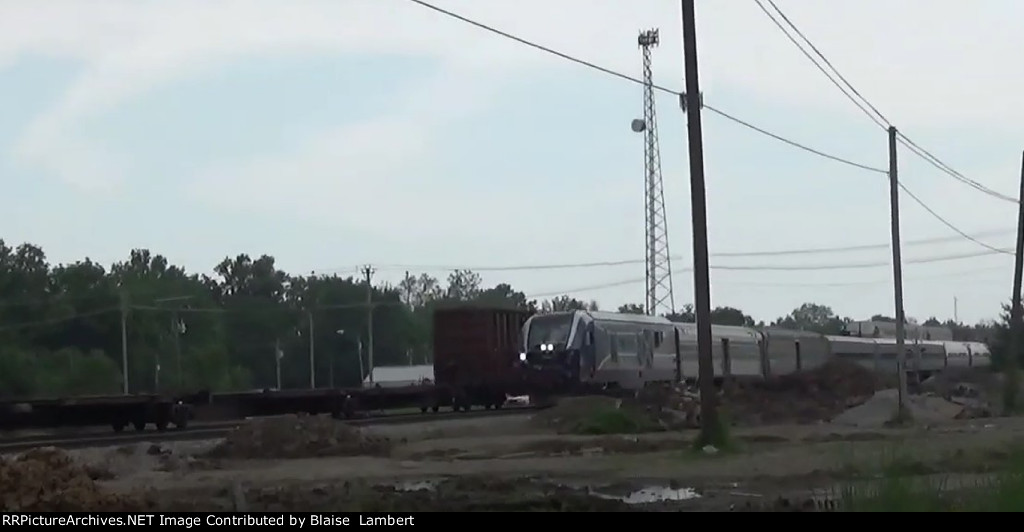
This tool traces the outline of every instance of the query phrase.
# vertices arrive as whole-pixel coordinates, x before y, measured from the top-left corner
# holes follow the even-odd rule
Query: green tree
[[[644,306],[640,304],[630,303],[619,306],[617,311],[620,313],[629,314],[646,314]]]
[[[789,314],[772,322],[771,326],[796,330],[806,330],[831,335],[839,335],[843,333],[846,324],[851,321],[847,318],[839,318],[829,306],[812,303],[804,303]]]
[[[578,300],[567,295],[562,295],[542,302],[539,309],[543,312],[560,312],[576,310],[586,310],[595,311],[599,310],[598,302],[592,300],[588,302]]]

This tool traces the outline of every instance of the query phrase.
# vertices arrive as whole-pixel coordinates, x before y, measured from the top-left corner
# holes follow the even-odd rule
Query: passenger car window
[[[630,334],[617,334],[618,351],[626,353],[637,353],[637,346],[636,337]]]

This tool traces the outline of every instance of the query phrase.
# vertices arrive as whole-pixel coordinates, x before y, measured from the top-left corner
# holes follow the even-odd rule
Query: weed
[[[619,408],[608,408],[595,411],[577,423],[570,432],[577,434],[596,435],[623,434],[634,434],[664,430],[658,424],[644,416]]]
[[[965,477],[946,476],[938,479],[917,477],[928,472],[920,469],[921,462],[909,460],[902,454],[890,455],[879,469],[881,479],[849,483],[839,488],[834,496],[841,511],[866,512],[1017,512],[1024,510],[1024,450],[1014,449],[1008,455],[1003,470],[976,480]]]

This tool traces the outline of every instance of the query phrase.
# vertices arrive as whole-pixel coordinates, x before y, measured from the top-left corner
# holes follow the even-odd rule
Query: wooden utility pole
[[[898,399],[899,417],[905,413],[907,390],[905,335],[905,316],[903,298],[900,230],[899,207],[899,191],[897,153],[897,129],[891,125],[888,129],[889,153],[889,169],[891,216],[891,232],[893,263],[894,293],[895,305],[897,362],[898,382]]]
[[[281,391],[282,386],[281,361],[283,357],[283,352],[280,345],[280,340],[276,338],[274,345],[275,368],[276,378],[276,385],[275,390]]]
[[[171,315],[171,331],[175,356],[178,391],[181,391],[183,387],[182,372],[182,367],[180,337],[181,333],[180,328],[180,321],[177,309],[173,309]]]
[[[722,436],[717,407],[717,392],[714,386],[714,370],[712,354],[712,332],[710,318],[711,307],[706,204],[701,115],[702,99],[699,82],[694,0],[681,0],[684,59],[685,92],[683,96],[684,111],[687,115],[693,246],[695,302],[694,308],[697,332],[700,394],[701,400],[701,431],[699,445],[722,444]]]
[[[123,289],[120,294],[121,340],[121,346],[123,389],[125,395],[129,395],[129,377],[128,354],[127,325],[128,312],[129,308],[127,294]]]
[[[1006,389],[1004,393],[1004,405],[1008,411],[1016,408],[1018,377],[1018,358],[1020,354],[1020,342],[1022,314],[1024,310],[1021,306],[1022,276],[1024,272],[1024,156],[1022,156],[1018,222],[1012,297],[1009,330],[1009,348],[1004,360],[1006,372]]]
[[[315,340],[314,315],[312,310],[310,310],[307,315],[308,319],[309,352],[309,369],[310,389],[316,389],[315,372]]]
[[[373,338],[373,313],[372,290],[372,276],[375,272],[372,266],[366,265],[363,270],[366,286],[367,323],[368,330],[367,347],[367,352],[369,371],[368,376],[371,384],[374,382],[373,377],[374,359]]]

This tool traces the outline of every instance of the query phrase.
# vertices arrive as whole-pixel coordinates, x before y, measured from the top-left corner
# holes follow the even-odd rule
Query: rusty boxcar
[[[435,382],[438,388],[446,390],[451,394],[451,404],[455,410],[467,410],[475,405],[498,408],[504,404],[507,394],[521,393],[523,382],[518,363],[523,325],[532,313],[520,310],[474,307],[437,309],[434,314],[433,336]]]

